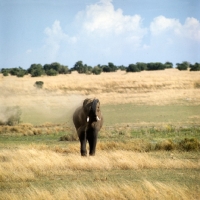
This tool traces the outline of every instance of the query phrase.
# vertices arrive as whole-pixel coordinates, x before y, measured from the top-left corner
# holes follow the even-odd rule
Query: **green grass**
[[[102,105],[102,110],[104,117],[104,125],[107,126],[118,124],[127,124],[132,123],[130,124],[143,123],[151,123],[151,124],[155,123],[176,124],[178,123],[182,125],[186,124],[195,124],[200,123],[200,105],[164,105],[160,106],[154,105],[145,105],[123,104],[116,105]],[[46,122],[59,123],[63,123],[67,122],[72,124],[72,117],[73,109],[65,108],[61,108],[59,107],[50,109],[45,111],[43,108],[39,109],[39,108],[35,109],[30,107],[25,110],[22,110],[22,115],[21,120],[25,123],[31,123],[35,125],[42,124]]]
[[[123,124],[134,123],[149,123],[154,124],[152,123],[158,124],[156,123],[173,124],[180,123],[181,125],[188,124],[195,124],[200,122],[200,105],[165,105],[161,106],[153,105],[142,105],[124,104],[121,104],[117,105],[103,105],[102,107],[102,111],[104,115],[105,121],[105,125],[110,126],[108,125],[120,124],[125,123]]]

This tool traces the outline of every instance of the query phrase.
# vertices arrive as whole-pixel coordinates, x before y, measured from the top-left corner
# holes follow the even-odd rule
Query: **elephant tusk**
[[[87,118],[87,122],[89,122],[89,115]]]
[[[97,120],[100,121],[101,120],[97,115]]]

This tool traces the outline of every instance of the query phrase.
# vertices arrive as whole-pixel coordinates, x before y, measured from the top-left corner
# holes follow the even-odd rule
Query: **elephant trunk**
[[[96,110],[97,104],[99,101],[98,99],[94,99],[91,107],[91,111],[96,118],[96,121],[100,121],[102,119],[100,119],[98,115],[97,117],[97,108]],[[88,123],[90,120],[88,115],[87,120]]]

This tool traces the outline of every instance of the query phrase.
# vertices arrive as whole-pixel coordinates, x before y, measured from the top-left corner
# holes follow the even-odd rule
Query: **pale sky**
[[[106,64],[111,61],[116,65],[123,65],[127,66],[132,63],[141,62],[163,62],[170,61],[174,64],[186,61],[191,63],[200,62],[200,0],[99,0],[0,0],[0,69],[4,68],[21,67],[25,69],[29,68],[32,63],[48,64],[55,62],[72,67],[77,61],[81,60],[85,64],[92,66]]]

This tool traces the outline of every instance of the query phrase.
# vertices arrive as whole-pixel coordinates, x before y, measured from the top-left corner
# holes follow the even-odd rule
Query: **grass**
[[[80,197],[84,199],[92,198],[93,199],[105,199],[109,198],[126,199],[147,199],[151,198],[174,199],[190,198],[195,199],[199,196],[200,172],[197,154],[192,158],[185,153],[174,152],[173,156],[167,152],[158,153],[139,153],[121,150],[108,152],[100,150],[96,157],[81,158],[78,153],[69,153],[65,154],[56,152],[37,145],[37,147],[21,147],[17,149],[6,149],[0,152],[1,167],[0,170],[1,199],[67,199],[80,199]]]
[[[0,134],[0,191],[0,199],[78,199],[82,198],[103,199],[111,198],[118,199],[152,199],[156,198],[163,199],[198,199],[200,186],[200,181],[199,149],[190,149],[189,151],[182,149],[165,149],[165,145],[160,143],[161,142],[181,140],[185,137],[192,138],[199,138],[199,128],[178,128],[171,126],[164,127],[161,129],[156,128],[136,129],[128,128],[126,133],[121,134],[122,128],[117,126],[112,130],[103,130],[100,134],[97,146],[97,153],[95,157],[81,157],[79,151],[79,141],[60,141],[60,137],[71,132],[48,134],[26,135],[15,132],[11,134]],[[54,124],[46,124],[52,128]],[[163,148],[155,148],[158,145]]]

